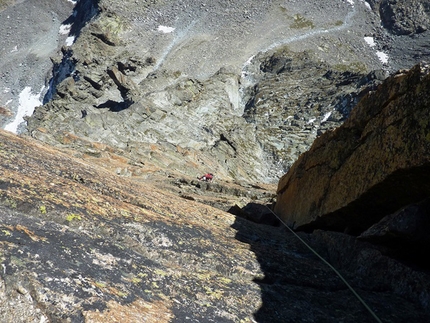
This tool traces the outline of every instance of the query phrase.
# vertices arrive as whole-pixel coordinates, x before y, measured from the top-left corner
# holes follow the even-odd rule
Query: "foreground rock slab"
[[[179,197],[149,183],[121,176],[70,151],[51,148],[28,138],[22,138],[0,130],[0,316],[4,322],[253,322],[292,322],[303,321],[326,322],[359,322],[372,319],[362,305],[335,275],[292,235],[277,227],[256,224],[203,204]],[[342,241],[351,243],[350,255],[372,255],[367,266],[347,257],[342,257],[350,265],[344,273],[373,310],[387,322],[425,321],[429,318],[422,304],[427,298],[424,292],[430,288],[425,276],[387,258],[364,242],[355,242],[344,236]],[[326,249],[322,241],[335,239],[300,235],[329,256],[340,252],[334,245]],[[385,280],[372,280],[381,267],[395,268],[396,276],[384,269]],[[359,272],[369,267],[364,278]],[[413,282],[420,285],[414,289],[409,288]]]
[[[430,67],[426,64],[420,64],[408,71],[401,71],[388,79],[373,92],[368,93],[352,111],[349,119],[336,130],[328,132],[316,139],[310,150],[302,155],[287,174],[280,181],[278,187],[278,201],[275,211],[289,224],[301,229],[326,228],[339,231],[348,230],[352,233],[361,233],[385,216],[392,213],[409,204],[419,202],[430,195],[430,124],[429,116],[430,108]]]

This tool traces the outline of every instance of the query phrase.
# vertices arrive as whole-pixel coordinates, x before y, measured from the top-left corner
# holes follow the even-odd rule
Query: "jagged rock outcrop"
[[[177,3],[154,2],[136,6],[135,1],[87,1],[75,9],[77,16],[88,21],[89,17],[79,13],[85,3],[96,16],[85,25],[75,23],[81,28],[73,45],[63,49],[61,55],[53,59],[55,65],[52,90],[41,107],[28,119],[28,134],[53,145],[64,145],[64,136],[72,135],[122,149],[136,160],[158,160],[161,167],[169,167],[192,177],[209,170],[221,178],[234,181],[275,183],[299,155],[308,148],[318,133],[339,125],[366,88],[378,82],[377,78],[367,77],[370,71],[384,67],[371,48],[363,43],[363,37],[371,32],[377,16],[363,4],[355,6],[346,2],[338,6],[328,1],[321,10],[331,14],[336,11],[336,20],[314,19],[304,4],[269,1],[265,4],[244,0],[240,3],[230,3],[227,11],[219,2],[203,5],[193,0]],[[357,32],[345,36],[344,31],[357,27]]]
[[[352,109],[363,95],[378,85],[387,75],[386,71],[380,70],[366,74],[366,66],[360,63],[348,65],[338,64],[332,65],[319,61],[314,53],[307,51],[296,53],[291,52],[287,46],[257,57],[255,61],[260,61],[259,70],[250,72],[257,81],[245,96],[247,102],[244,111],[243,117],[250,123],[256,125],[256,138],[265,152],[272,168],[278,177],[282,176],[297,159],[299,155],[307,150],[318,135],[343,123]]]
[[[340,321],[351,323],[370,321],[372,317],[338,277],[294,236],[278,227],[257,224],[187,198],[180,198],[162,183],[161,177],[151,180],[150,173],[154,171],[149,165],[139,165],[146,178],[118,176],[117,167],[140,168],[129,163],[125,157],[115,154],[115,150],[101,144],[92,146],[93,153],[99,151],[98,157],[67,150],[59,150],[24,137],[19,137],[0,130],[0,318],[5,322],[23,323],[44,322],[170,322],[247,322],[277,323],[305,321],[327,322]],[[342,271],[355,289],[382,321],[400,323],[410,320],[424,322],[429,320],[429,298],[430,282],[426,274],[412,269],[387,257],[368,243],[343,234],[331,235],[327,234],[309,235],[301,232],[300,237],[316,248]],[[234,190],[231,184],[220,181],[216,183],[202,183],[209,192]],[[194,185],[189,179],[171,176],[171,180],[183,186]],[[251,191],[247,201],[258,202],[261,198]],[[229,194],[241,194],[238,188]],[[261,192],[264,188],[254,187]]]
[[[62,144],[63,133],[69,133],[120,148],[138,159],[152,158],[150,147],[160,147],[164,152],[163,157],[166,163],[190,176],[210,169],[222,178],[251,182],[256,181],[272,182],[288,169],[295,159],[310,146],[317,133],[340,124],[360,96],[385,77],[383,72],[365,76],[365,66],[353,73],[344,71],[341,67],[322,64],[310,53],[295,53],[285,49],[254,60],[261,63],[261,75],[256,85],[246,93],[247,106],[243,108],[240,93],[240,78],[232,69],[224,68],[207,80],[201,81],[177,73],[159,72],[150,74],[137,85],[131,80],[137,71],[147,65],[150,60],[122,60],[118,57],[110,63],[108,59],[103,61],[104,71],[97,65],[96,69],[85,69],[80,58],[76,66],[78,77],[68,77],[58,87],[54,100],[37,109],[28,122],[28,128],[32,136],[55,145]],[[276,60],[285,60],[282,71],[273,71]],[[84,118],[81,110],[85,110]]]
[[[352,111],[349,119],[340,127],[317,138],[309,151],[302,155],[287,174],[279,181],[276,212],[289,224],[301,229],[324,228],[335,230],[348,230],[353,233],[361,233],[385,216],[411,203],[419,202],[430,195],[430,123],[429,119],[430,103],[430,66],[424,63],[414,67],[409,71],[401,71],[388,79],[375,91],[367,94]]]
[[[373,12],[365,1],[336,3],[322,0],[318,8],[305,2],[271,0],[264,3],[247,0],[229,3],[228,11],[221,2],[203,4],[195,0],[177,2],[149,1],[83,0],[78,2],[68,18],[53,26],[61,52],[51,57],[53,70],[43,104],[29,120],[28,134],[52,144],[61,145],[64,133],[125,149],[137,159],[151,154],[147,147],[157,142],[157,150],[164,151],[163,162],[189,175],[212,170],[225,179],[253,182],[262,181],[275,183],[299,155],[309,147],[317,134],[338,125],[366,88],[365,75],[375,69],[380,76],[399,67],[407,67],[428,54],[428,34],[422,31],[417,38],[401,39],[388,34],[379,26],[379,1],[371,1]],[[0,83],[7,87],[0,95],[2,102],[13,113],[1,119],[3,127],[16,113],[17,97],[28,77],[37,74],[21,71],[25,76],[8,89],[11,82],[26,65],[35,65],[31,54],[31,60],[16,69],[6,62]],[[375,51],[389,51],[389,62],[382,63]],[[47,57],[40,54],[40,41],[36,47],[39,61]],[[374,37],[374,44],[370,47],[363,38]],[[6,58],[16,60],[15,51]],[[58,0],[49,4],[58,8]],[[25,0],[37,4],[41,0]],[[6,27],[13,26],[10,18]],[[68,36],[61,34],[70,29]],[[39,80],[40,85],[49,83]]]
[[[383,26],[396,35],[406,35],[425,32],[430,26],[430,19],[429,15],[430,11],[430,6],[428,1],[418,0],[398,1],[400,0],[382,0],[379,4],[379,10]]]

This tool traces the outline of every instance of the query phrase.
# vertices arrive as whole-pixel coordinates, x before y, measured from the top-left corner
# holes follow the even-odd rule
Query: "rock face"
[[[319,61],[315,54],[311,52],[292,53],[288,48],[281,48],[256,58],[261,60],[258,71],[249,71],[258,81],[246,97],[246,104],[243,116],[248,123],[255,125],[256,139],[263,150],[273,172],[276,171],[273,177],[279,177],[286,172],[301,153],[305,152],[319,134],[338,126],[343,122],[361,97],[386,78],[387,74],[382,70],[374,71],[366,75],[364,65],[358,63],[345,66],[340,64],[330,65]]]
[[[385,77],[381,69],[377,78],[368,75],[370,71],[384,67],[369,46],[358,46],[378,18],[362,4],[354,7],[347,3],[337,6],[330,2],[324,3],[323,10],[331,15],[336,10],[338,21],[307,17],[305,13],[309,7],[280,1],[268,1],[264,4],[248,0],[233,4],[227,12],[218,2],[204,6],[191,0],[183,4],[157,2],[137,7],[134,1],[105,1],[97,2],[88,0],[79,2],[73,27],[80,26],[78,19],[90,22],[78,31],[71,31],[78,36],[72,46],[63,49],[61,55],[53,59],[55,65],[51,90],[45,98],[46,105],[38,108],[28,120],[28,134],[53,145],[65,145],[62,138],[69,134],[122,149],[136,160],[160,160],[160,167],[174,169],[190,176],[210,170],[220,178],[245,182],[275,182],[310,145],[318,133],[340,124],[361,95]],[[360,30],[345,37],[344,31],[353,27]],[[97,16],[93,18],[80,14],[88,9]],[[169,33],[162,33],[163,27],[172,26]],[[163,22],[155,23],[162,12]],[[248,13],[243,18],[242,9]],[[255,42],[255,37],[265,41]]]
[[[429,54],[425,4],[402,14],[401,2],[310,0],[167,1],[153,0],[79,0],[72,10],[72,1],[57,0],[0,1],[0,42],[5,45],[0,53],[0,122],[2,127],[17,115],[18,97],[24,86],[45,87],[40,102],[21,137],[0,130],[0,320],[7,322],[253,322],[364,322],[372,317],[339,278],[280,223],[270,210],[274,197],[274,183],[311,144],[315,138],[343,123],[359,100],[392,102],[413,83],[413,77],[399,74],[383,94],[368,96],[393,70],[410,66]],[[359,239],[343,233],[318,231],[311,234],[302,232],[298,235],[327,258],[344,276],[384,322],[430,322],[429,275],[394,259],[390,240],[395,232],[396,242],[425,245],[420,252],[426,256],[426,234],[412,240],[409,227],[427,225],[425,203],[394,215],[363,233]],[[195,179],[210,170],[216,177],[210,184]],[[397,22],[380,27],[381,11],[387,20],[392,11]],[[374,124],[362,141],[385,128]],[[361,229],[358,219],[351,218],[351,232]],[[412,37],[404,36],[398,21],[406,17],[404,28]],[[412,222],[401,221],[404,213],[415,215]],[[41,36],[31,34],[40,23]],[[45,80],[47,65],[54,67]],[[330,162],[341,165],[339,155]],[[353,146],[354,136],[344,139]],[[380,59],[385,52],[390,56],[387,61]],[[353,117],[368,120],[367,114]],[[49,40],[49,51],[43,40]]]
[[[400,1],[398,0],[382,0],[380,4],[379,10],[382,22],[385,27],[393,33],[397,35],[406,35],[410,34],[421,33],[429,29],[430,23],[429,12],[430,14],[430,7],[427,1],[417,0]]]
[[[257,224],[198,202],[187,196],[180,198],[158,179],[119,176],[116,169],[120,167],[136,168],[124,157],[116,154],[114,149],[101,145],[92,147],[92,155],[69,150],[61,150],[0,130],[0,317],[2,322],[26,323],[41,322],[158,322],[257,322],[277,323],[305,321],[324,322],[341,321],[351,323],[370,321],[372,317],[338,277],[294,236],[278,227]],[[382,321],[400,323],[410,320],[421,322],[430,321],[429,298],[430,282],[428,276],[388,257],[368,243],[343,234],[320,233],[311,235],[301,233],[300,237],[315,248],[335,265]],[[213,193],[217,191],[234,192],[228,183],[220,181],[204,189]],[[262,199],[250,192],[248,212],[254,213],[255,203]],[[181,176],[170,178],[183,186],[182,190],[192,182]],[[142,171],[150,172],[149,165],[140,165]],[[204,193],[206,200],[214,195]]]
[[[360,233],[385,216],[409,204],[422,200],[430,195],[430,124],[429,120],[430,102],[430,70],[428,64],[420,64],[408,71],[402,71],[391,77],[375,91],[367,94],[352,111],[349,119],[338,129],[328,132],[316,139],[310,150],[301,156],[291,169],[280,181],[278,187],[278,200],[275,211],[288,223],[298,228],[323,228]]]
[[[406,38],[386,32],[380,25],[380,17],[394,16],[398,26],[403,16],[383,12],[405,12],[409,22],[415,21],[425,27],[426,3],[413,2],[417,10],[393,1],[343,2],[306,0],[301,2],[274,0],[259,2],[248,0],[229,2],[228,8],[221,2],[205,4],[195,0],[177,1],[152,1],[80,0],[72,10],[70,0],[66,6],[61,6],[61,0],[51,2],[45,11],[59,12],[47,36],[53,49],[61,48],[55,56],[39,48],[42,41],[29,45],[27,40],[12,39],[22,51],[8,47],[12,36],[8,30],[17,21],[30,22],[18,25],[24,35],[33,29],[32,20],[27,18],[25,6],[45,7],[47,2],[39,0],[24,0],[0,13],[5,22],[5,36],[0,39],[10,51],[3,55],[3,74],[0,78],[0,104],[11,113],[3,113],[0,120],[2,126],[8,126],[17,113],[18,97],[25,85],[31,86],[33,94],[37,84],[50,86],[43,88],[43,104],[28,120],[27,134],[51,144],[64,146],[64,136],[72,135],[118,148],[138,161],[150,159],[189,176],[211,170],[221,178],[243,182],[277,182],[302,152],[307,150],[317,135],[342,123],[359,98],[392,71],[400,67],[409,67],[428,54],[428,33],[418,27]],[[29,81],[30,77],[47,72],[29,73],[30,65],[46,60],[53,65],[52,75]],[[380,53],[389,55],[389,61],[380,61]],[[26,59],[16,68],[10,62]],[[27,44],[32,55],[25,57]],[[67,7],[71,16],[63,17]],[[373,42],[366,44],[365,37]]]

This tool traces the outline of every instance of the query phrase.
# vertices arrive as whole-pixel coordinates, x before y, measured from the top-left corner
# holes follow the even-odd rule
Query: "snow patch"
[[[31,116],[36,106],[42,105],[40,98],[41,94],[44,89],[44,86],[38,94],[33,94],[31,91],[31,87],[26,86],[19,96],[19,105],[17,113],[15,119],[10,123],[6,125],[4,129],[11,132],[16,133],[19,125],[26,120],[24,120],[24,116]]]
[[[173,27],[169,27],[160,25],[157,30],[164,33],[171,33],[176,29]]]
[[[14,100],[11,99],[7,101],[4,105],[6,106]]]
[[[372,8],[370,4],[366,1],[364,1],[364,3],[368,10],[372,10]]]
[[[385,64],[389,63],[388,62],[388,55],[385,53],[380,51],[376,51],[376,54],[381,62]],[[373,37],[364,37],[364,39],[369,46],[371,47],[375,47],[376,45],[375,41],[374,41]]]
[[[376,53],[381,62],[385,64],[388,63],[388,55],[386,53],[379,51],[376,52]]]
[[[326,122],[328,120],[332,113],[332,111],[326,113],[321,121],[321,123]]]
[[[254,59],[255,55],[253,55],[245,62],[244,67],[245,67],[251,64],[252,60]]]
[[[18,51],[18,46],[17,45],[15,46],[14,47],[10,52],[12,53]]]
[[[373,37],[364,37],[365,42],[371,47],[377,46],[376,45],[376,44]]]
[[[246,68],[250,65],[251,65],[252,60],[254,59],[255,55],[254,55],[250,57],[244,64],[242,68],[241,76],[244,80],[248,75],[248,74],[246,70]]]
[[[75,39],[75,36],[70,36],[66,38],[65,42],[66,46],[70,46],[74,43]]]
[[[348,3],[352,6],[354,6],[354,1],[352,0],[347,0]]]
[[[72,24],[62,24],[61,26],[60,24],[59,34],[66,35],[68,35],[71,29]]]

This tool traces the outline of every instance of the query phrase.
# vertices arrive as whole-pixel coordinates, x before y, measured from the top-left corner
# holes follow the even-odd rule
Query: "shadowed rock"
[[[425,64],[415,66],[409,71],[403,71],[391,77],[375,91],[364,97],[352,112],[350,118],[340,127],[317,138],[310,150],[301,156],[291,169],[280,181],[278,187],[278,200],[275,210],[287,223],[301,229],[324,228],[342,231],[347,230],[357,233],[362,232],[385,216],[408,204],[420,201],[430,195],[430,123],[429,119],[430,105],[430,79],[429,66]]]

